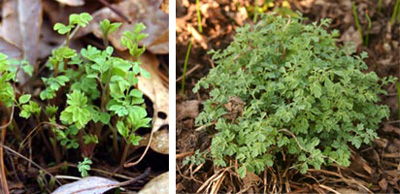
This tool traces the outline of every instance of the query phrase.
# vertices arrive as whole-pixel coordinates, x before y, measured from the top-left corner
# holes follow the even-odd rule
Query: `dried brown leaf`
[[[199,112],[199,107],[201,103],[200,101],[195,100],[191,100],[189,101],[185,101],[176,105],[176,120],[179,121],[186,118],[195,118],[198,116]]]
[[[169,187],[169,177],[168,172],[166,172],[162,174],[153,179],[142,188],[139,192],[139,194],[161,194],[168,193]]]
[[[161,72],[159,72],[159,62],[155,56],[149,53],[146,53],[139,58],[142,62],[141,66],[150,73],[151,78],[145,78],[141,76],[139,78],[139,82],[138,87],[153,103],[154,112],[153,121],[153,132],[157,131],[161,126],[168,125],[169,103],[169,92],[168,87],[164,84],[162,79],[160,76]]]
[[[20,59],[22,57],[22,53],[20,49],[16,46],[12,44],[7,41],[2,37],[0,35],[0,52],[6,54],[9,58]]]
[[[18,0],[19,20],[20,30],[22,41],[22,46],[24,59],[28,61],[32,65],[36,66],[36,62],[38,55],[39,40],[41,32],[42,18],[42,5],[41,0],[32,0],[28,1],[24,0]]]

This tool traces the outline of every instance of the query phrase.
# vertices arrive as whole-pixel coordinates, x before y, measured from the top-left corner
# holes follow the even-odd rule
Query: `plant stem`
[[[365,39],[365,46],[368,46],[369,44],[369,35],[371,28],[371,23],[372,23],[370,18],[368,14],[368,12],[364,13],[366,14],[366,18],[368,22],[368,26]]]
[[[126,160],[128,153],[128,151],[130,146],[129,142],[125,141],[125,144],[122,156],[120,162],[119,168],[118,169],[122,168]]]
[[[119,154],[118,140],[117,139],[118,133],[116,128],[115,128],[111,125],[109,125],[112,133],[113,135],[113,147],[115,155],[118,156]]]
[[[54,66],[54,73],[53,77],[57,77],[58,73],[59,63],[58,60]]]
[[[352,1],[352,10],[356,25],[356,26],[358,30],[362,41],[364,42],[363,37],[362,29],[360,25],[358,17],[357,8],[354,1],[353,3]]]
[[[258,18],[258,8],[259,10],[258,0],[255,0],[254,13],[253,22],[256,23]]]
[[[183,72],[182,83],[181,89],[181,93],[182,97],[184,95],[184,91],[185,83],[186,75],[187,65],[191,50],[193,40],[191,37],[189,44],[185,59]]]
[[[201,13],[200,12],[199,0],[196,0],[196,8],[198,23],[198,28],[200,33],[201,33],[203,32],[202,25]]]
[[[68,31],[66,35],[66,47],[69,47],[70,43],[70,31]]]
[[[397,80],[396,84],[398,99],[398,104],[400,105],[400,80]],[[400,119],[400,107],[398,109],[398,119]]]
[[[382,0],[379,0],[378,5],[378,12],[381,12],[382,6]]]
[[[396,2],[393,13],[392,12],[391,23],[390,21],[391,26],[393,26],[396,20],[396,15],[397,15],[400,8],[399,9],[400,5],[400,0],[396,0]],[[400,16],[400,11],[399,14]]]

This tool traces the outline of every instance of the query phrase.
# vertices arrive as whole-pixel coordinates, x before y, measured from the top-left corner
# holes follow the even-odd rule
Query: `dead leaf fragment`
[[[81,6],[85,4],[85,1],[83,0],[57,0],[59,3],[70,6]]]
[[[139,192],[139,194],[161,194],[168,193],[169,191],[169,172],[166,172],[162,174],[153,179],[142,188]]]
[[[383,179],[378,182],[380,183],[378,183],[382,190],[384,191],[388,190],[387,189],[388,184],[385,178],[383,178]]]
[[[169,152],[169,134],[167,130],[160,130],[156,132],[155,131],[153,138],[152,143],[151,141],[150,147],[155,151],[162,154],[168,154]]]
[[[24,59],[28,61],[31,65],[36,66],[36,62],[38,55],[39,37],[40,39],[42,20],[42,5],[41,0],[32,0],[28,1],[24,0],[18,0],[19,20],[20,29],[22,41],[22,46]]]
[[[71,193],[88,194],[99,193],[103,193],[116,187],[117,187],[120,182],[101,177],[91,176],[90,176],[74,182],[67,184],[64,185],[55,190],[52,194],[62,194]]]
[[[16,0],[5,0],[2,5],[2,24],[1,29],[2,37],[10,43],[18,47],[18,48],[22,48],[22,39],[20,33],[20,25],[15,25],[19,23],[18,18],[18,1]]]
[[[354,48],[357,49],[362,43],[362,41],[360,33],[352,26],[351,26],[343,33],[339,40],[339,41],[346,42],[353,42],[354,44]]]
[[[22,53],[20,49],[14,45],[5,40],[4,38],[0,36],[0,53],[6,54],[9,58],[16,59],[21,59],[22,55]]]
[[[168,154],[169,152],[169,135],[168,130],[159,130],[155,132],[154,132],[152,141],[150,145],[151,149],[155,151],[156,152],[163,154]],[[147,146],[148,142],[150,138],[150,133],[145,135],[144,135],[140,141],[138,147],[142,147]]]
[[[154,112],[153,121],[153,129],[152,127],[153,132],[158,131],[163,125],[168,125],[169,103],[169,91],[165,84],[160,76],[161,73],[158,71],[159,62],[155,56],[149,53],[146,53],[139,58],[142,62],[141,67],[150,73],[150,78],[145,78],[139,75],[139,82],[138,87],[153,103]]]
[[[176,105],[176,115],[177,113],[176,120],[178,121],[182,120],[186,118],[195,118],[198,116],[199,112],[199,107],[201,103],[200,101],[194,100],[188,100],[190,101],[185,101],[181,103]]]

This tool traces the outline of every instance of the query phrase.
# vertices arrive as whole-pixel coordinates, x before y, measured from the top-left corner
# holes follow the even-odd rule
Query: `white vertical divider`
[[[169,194],[176,194],[176,81],[175,83],[176,77],[176,0],[169,0]]]

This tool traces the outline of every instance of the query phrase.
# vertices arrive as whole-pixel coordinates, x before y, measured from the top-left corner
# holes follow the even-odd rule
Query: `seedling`
[[[48,104],[42,108],[31,94],[25,94],[16,96],[13,84],[18,81],[15,74],[21,69],[32,75],[32,67],[24,61],[18,63],[12,62],[18,66],[13,66],[4,54],[0,54],[0,100],[8,107],[17,107],[20,111],[19,116],[27,119],[34,117],[38,125],[42,120],[41,113],[49,120],[44,121],[52,124],[51,131],[54,137],[50,137],[53,141],[58,140],[62,146],[68,149],[80,149],[84,158],[83,162],[79,163],[79,170],[82,176],[86,176],[91,164],[90,158],[93,154],[95,147],[102,135],[107,134],[107,130],[111,132],[114,144],[114,152],[118,153],[118,133],[124,140],[125,151],[121,154],[121,164],[125,162],[129,146],[138,145],[141,138],[135,132],[140,128],[146,128],[150,127],[151,118],[148,118],[144,103],[143,94],[137,87],[139,75],[149,78],[149,73],[140,67],[140,61],[136,60],[145,52],[145,47],[139,47],[139,41],[147,37],[147,34],[140,33],[147,27],[140,23],[134,26],[133,31],[124,32],[121,43],[128,48],[130,54],[134,57],[132,61],[113,56],[114,48],[108,45],[108,35],[118,30],[120,23],[111,23],[107,20],[103,20],[100,24],[104,37],[105,50],[100,50],[90,45],[79,52],[69,47],[69,40],[73,29],[87,26],[92,18],[88,13],[70,15],[68,24],[56,23],[54,28],[59,34],[66,35],[66,44],[52,51],[49,61],[46,65],[53,73],[48,77],[41,78],[46,88],[39,95],[41,100]],[[65,96],[66,102],[61,101]],[[62,152],[58,150],[54,152]]]
[[[186,78],[186,74],[187,66],[191,50],[193,40],[191,37],[189,44],[185,59],[183,73],[181,90],[181,94],[183,97],[184,93],[185,83]]]
[[[298,160],[293,163],[293,167],[298,169],[305,174],[310,166],[320,170],[321,165],[335,164],[347,167],[350,163],[350,145],[358,149],[364,143],[368,144],[378,137],[376,131],[383,118],[389,118],[388,106],[376,104],[380,101],[379,95],[388,93],[381,87],[396,80],[392,77],[379,78],[374,72],[362,73],[368,67],[362,60],[368,56],[364,51],[361,55],[347,54],[349,48],[336,46],[336,37],[340,36],[336,29],[329,33],[324,29],[329,25],[330,20],[326,19],[307,25],[303,24],[303,18],[285,18],[274,14],[263,16],[259,23],[253,26],[247,25],[238,29],[234,41],[224,50],[211,52],[218,66],[196,84],[194,93],[202,87],[210,90],[210,99],[204,102],[204,109],[196,120],[196,125],[212,127],[217,131],[212,140],[211,156],[216,166],[226,166],[235,160],[239,164],[238,173],[243,178],[247,171],[261,173],[266,167],[279,166],[283,163],[282,154]]]

